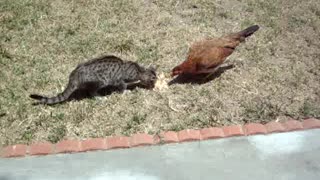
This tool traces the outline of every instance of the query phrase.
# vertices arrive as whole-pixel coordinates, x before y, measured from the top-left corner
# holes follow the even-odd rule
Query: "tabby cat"
[[[69,81],[67,86],[65,90],[61,93],[54,97],[46,97],[39,95],[35,94],[31,94],[30,97],[31,98],[38,100],[38,102],[33,104],[44,104],[51,105],[64,102],[72,99],[72,95],[76,92],[85,93],[90,96],[94,96],[101,95],[100,90],[104,89],[108,87],[116,87],[122,93],[128,86],[137,85],[141,86],[148,89],[152,89],[154,86],[157,79],[157,76],[154,68],[145,68],[134,62],[130,61],[125,61],[115,56],[111,55],[107,55],[97,58],[93,59],[78,65],[71,73],[69,77]]]

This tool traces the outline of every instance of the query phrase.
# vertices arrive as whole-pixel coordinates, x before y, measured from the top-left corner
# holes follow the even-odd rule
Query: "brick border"
[[[115,149],[118,148],[128,148],[140,146],[144,146],[167,143],[179,143],[189,141],[195,141],[228,137],[239,136],[246,136],[258,134],[264,134],[285,132],[318,128],[320,128],[320,120],[314,118],[310,118],[302,121],[303,122],[291,119],[282,123],[273,121],[266,124],[265,125],[257,123],[251,123],[243,125],[232,125],[219,128],[217,127],[205,128],[197,130],[190,129],[182,130],[178,132],[171,131],[163,132],[158,135],[153,136],[148,134],[142,133],[135,134],[130,137],[120,136],[101,138],[92,138],[84,140],[62,140],[56,144],[52,144],[48,142],[39,142],[29,145],[17,144],[4,147],[0,153],[0,157],[8,158],[13,157],[36,156],[64,153],[74,153],[90,151]]]

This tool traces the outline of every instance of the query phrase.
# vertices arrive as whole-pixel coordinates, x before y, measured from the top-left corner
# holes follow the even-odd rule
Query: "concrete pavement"
[[[273,134],[226,138],[213,140],[181,143],[182,144],[171,144],[156,146],[140,147],[129,149],[121,149],[73,154],[63,154],[35,157],[0,159],[0,180],[52,180],[57,179],[62,180],[66,179],[87,180],[103,180],[107,179],[114,180],[192,180],[196,179],[207,180],[217,179],[270,180],[299,180],[304,179],[309,180],[316,179],[320,179],[320,129]]]

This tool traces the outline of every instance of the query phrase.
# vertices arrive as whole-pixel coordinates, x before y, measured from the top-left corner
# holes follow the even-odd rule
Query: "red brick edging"
[[[295,120],[291,120],[281,123],[273,121],[266,124],[251,123],[243,125],[235,125],[219,128],[215,127],[196,130],[188,129],[177,132],[170,131],[164,132],[154,136],[142,133],[133,135],[130,137],[117,137],[95,138],[83,140],[62,140],[56,144],[52,144],[48,142],[35,143],[28,146],[21,144],[13,145],[3,148],[0,155],[2,157],[21,157],[29,155],[43,155],[63,153],[73,153],[90,151],[101,150],[106,150],[120,148],[126,148],[167,143],[176,143],[188,141],[194,141],[212,139],[236,136],[245,136],[257,134],[263,134],[279,132],[284,132],[307,129],[320,128],[320,120],[311,118],[302,121],[302,122]]]

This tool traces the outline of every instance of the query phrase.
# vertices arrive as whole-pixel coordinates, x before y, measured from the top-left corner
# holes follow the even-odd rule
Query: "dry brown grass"
[[[247,122],[266,122],[277,119],[289,118],[320,117],[320,5],[317,0],[304,1],[292,0],[232,0],[228,1],[210,0],[190,0],[186,1],[158,0],[129,0],[117,1],[97,0],[93,1],[81,0],[57,0],[53,1],[39,0],[1,0],[0,6],[0,145],[46,140],[54,142],[64,138],[76,138],[99,137],[111,135],[129,135],[136,132],[158,133],[162,130],[174,130],[234,124],[241,124]],[[90,99],[53,106],[31,106],[31,100],[27,97],[31,93],[40,93],[46,95],[53,95],[63,90],[67,82],[69,73],[79,63],[102,54],[114,54],[126,59],[136,61],[145,65],[154,64],[159,66],[158,74],[170,72],[171,68],[185,59],[189,44],[204,37],[217,36],[230,32],[240,30],[252,24],[259,24],[262,28],[237,49],[236,53],[229,57],[229,63],[235,64],[235,68],[229,70],[214,80],[201,85],[189,84],[176,84],[169,87],[152,91],[138,89],[120,94],[113,94],[106,97]]]

